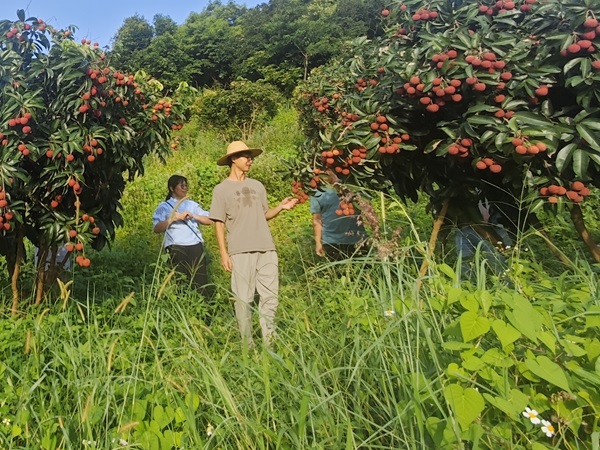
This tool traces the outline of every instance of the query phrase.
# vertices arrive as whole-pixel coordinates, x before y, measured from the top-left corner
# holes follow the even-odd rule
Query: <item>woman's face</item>
[[[178,200],[183,198],[187,196],[187,192],[188,188],[187,184],[184,180],[182,182],[178,184],[173,188],[171,189],[171,193],[174,198]]]

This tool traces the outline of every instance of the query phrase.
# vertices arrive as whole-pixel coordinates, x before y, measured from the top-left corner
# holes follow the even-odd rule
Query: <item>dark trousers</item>
[[[331,260],[338,261],[345,259],[351,258],[353,255],[358,256],[364,256],[366,247],[363,246],[358,249],[356,244],[332,244],[324,243],[323,248],[325,252],[326,257]]]
[[[207,266],[206,261],[206,255],[203,243],[199,243],[191,246],[172,245],[167,248],[168,253],[170,254],[171,262],[177,271],[185,275],[190,279],[192,286],[196,289],[206,298],[208,294],[207,286],[208,282]]]

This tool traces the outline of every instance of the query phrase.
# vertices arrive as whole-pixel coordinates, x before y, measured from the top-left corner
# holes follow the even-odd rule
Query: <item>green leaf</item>
[[[521,337],[521,333],[509,324],[499,319],[495,319],[492,324],[492,328],[496,334],[501,343],[502,347],[505,348],[510,344],[514,342]]]
[[[564,350],[566,351],[568,355],[576,357],[580,357],[585,355],[586,351],[575,343],[570,341],[567,339],[563,339],[559,341]]]
[[[586,330],[594,327],[600,329],[600,306],[595,305],[591,305],[588,309],[585,314],[585,326]]]
[[[577,148],[577,144],[572,143],[567,145],[558,151],[556,158],[556,168],[561,174],[572,159],[572,154]]]
[[[515,328],[533,342],[538,343],[538,334],[541,329],[542,321],[542,317],[540,313],[534,309],[528,300],[516,294],[513,298],[515,302],[513,309],[505,312],[506,317]]]
[[[526,126],[532,126],[538,128],[545,128],[550,129],[553,127],[553,123],[544,117],[538,114],[525,112],[517,112],[514,116],[519,123]]]
[[[589,146],[598,151],[600,151],[600,137],[593,131],[589,129],[581,123],[576,125],[576,129],[580,136],[586,141]]]
[[[510,392],[510,396],[508,400],[500,397],[495,397],[489,394],[484,393],[483,396],[488,402],[505,413],[513,419],[518,418],[529,402],[529,398],[527,395],[516,389],[512,389]]]
[[[540,378],[545,380],[553,385],[571,393],[571,390],[566,376],[562,368],[557,364],[552,361],[546,356],[540,355],[535,360],[531,359],[526,359],[525,362],[526,367],[534,374]]]
[[[453,429],[451,424],[446,420],[442,420],[436,417],[428,417],[426,420],[426,428],[432,440],[435,444],[436,448],[447,449],[453,448],[457,440],[456,434]]]
[[[573,156],[573,162],[572,166],[576,177],[585,179],[587,175],[587,171],[589,164],[590,159],[587,153],[581,149],[576,149],[573,153],[572,158]]]
[[[566,75],[566,73],[577,65],[581,63],[584,59],[585,58],[574,58],[566,63],[563,68],[563,71]]]
[[[468,354],[463,357],[462,367],[467,370],[471,372],[477,372],[487,367],[487,363],[480,358],[472,354]]]
[[[557,340],[555,335],[549,331],[544,330],[546,331],[541,331],[537,333],[537,335],[540,341],[554,354],[556,353],[556,346]]]
[[[471,423],[475,421],[483,411],[485,406],[485,401],[481,394],[473,388],[469,388],[463,389],[459,384],[451,384],[445,388],[444,392],[446,400],[453,411],[462,430],[467,430]]]
[[[460,316],[460,326],[464,342],[470,341],[488,332],[490,328],[490,323],[488,318],[478,316],[476,312],[472,311],[467,311]]]
[[[600,121],[591,119],[592,120],[585,120],[580,122],[580,125],[588,129],[594,130],[596,131],[600,131]]]
[[[460,287],[456,287],[452,286],[447,289],[447,298],[446,300],[448,305],[452,304],[460,300],[460,299],[462,295],[462,290]],[[599,319],[600,321],[600,316]]]
[[[469,124],[474,125],[491,125],[495,126],[499,123],[499,119],[497,119],[493,117],[487,116],[482,116],[473,116],[468,118],[467,120]]]
[[[497,367],[507,368],[512,366],[515,362],[509,356],[505,354],[500,350],[496,348],[492,348],[487,350],[481,358],[481,360],[490,365]]]
[[[479,302],[475,294],[471,293],[467,293],[467,294],[460,297],[460,302],[461,304],[466,310],[476,312],[479,310]]]

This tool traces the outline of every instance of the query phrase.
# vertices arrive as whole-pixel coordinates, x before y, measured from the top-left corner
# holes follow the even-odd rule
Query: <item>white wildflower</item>
[[[539,417],[538,416],[538,412],[535,410],[528,407],[526,407],[525,411],[522,412],[523,416],[529,418],[531,422],[535,425],[537,425],[541,423],[541,421]]]
[[[542,430],[546,435],[548,437],[553,437],[555,433],[555,429],[553,425],[548,421],[544,420],[541,421],[542,425]]]

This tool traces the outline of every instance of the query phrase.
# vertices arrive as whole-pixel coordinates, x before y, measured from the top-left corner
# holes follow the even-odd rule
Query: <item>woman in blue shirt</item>
[[[172,175],[168,181],[168,193],[165,200],[159,204],[153,215],[153,230],[157,233],[165,233],[163,245],[169,254],[173,265],[177,270],[190,278],[193,286],[206,298],[207,292],[206,287],[208,281],[204,243],[198,224],[210,225],[214,222],[208,217],[209,212],[202,209],[199,204],[187,198],[188,186],[186,177],[179,175]]]

